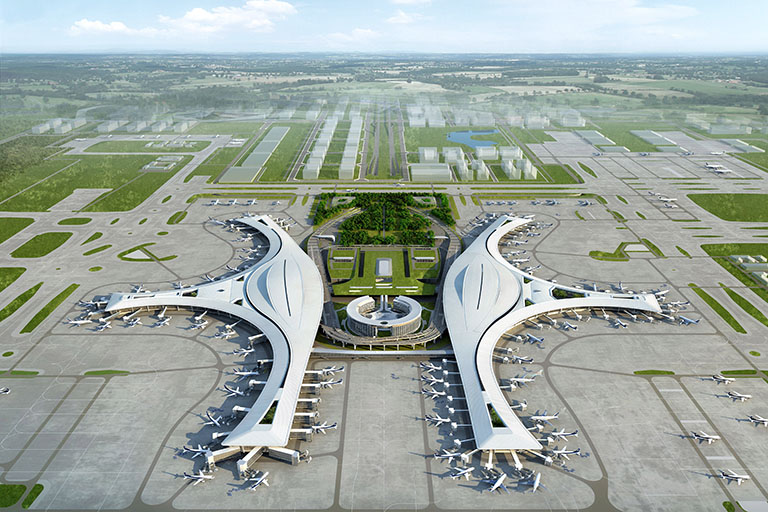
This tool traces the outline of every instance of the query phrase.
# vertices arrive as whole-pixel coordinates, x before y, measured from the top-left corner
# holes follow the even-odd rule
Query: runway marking
[[[673,388],[661,389],[661,388],[657,390],[661,392],[682,392],[683,390],[679,388]]]
[[[681,420],[680,422],[684,424],[699,423],[709,423],[705,420]]]
[[[708,460],[735,460],[735,457],[731,456],[706,456],[705,458]]]

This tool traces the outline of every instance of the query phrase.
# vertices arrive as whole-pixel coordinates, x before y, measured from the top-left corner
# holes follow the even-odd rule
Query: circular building
[[[347,313],[347,326],[350,331],[360,336],[375,337],[381,332],[394,336],[400,336],[418,331],[421,326],[421,317],[422,307],[417,301],[405,296],[399,296],[394,299],[391,308],[388,303],[387,296],[382,296],[379,306],[371,296],[362,296],[350,302],[346,309]]]

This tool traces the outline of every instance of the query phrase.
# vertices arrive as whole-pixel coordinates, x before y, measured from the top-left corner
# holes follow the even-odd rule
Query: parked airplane
[[[203,455],[210,451],[207,447],[202,447],[199,443],[197,448],[191,447],[183,446],[182,450],[182,454],[189,452],[194,454],[191,458],[195,458]]]
[[[135,285],[133,289],[133,293],[141,293],[147,291],[149,291],[144,288],[143,284],[138,284],[140,285]]]
[[[524,356],[520,356],[512,354],[512,355],[508,356],[512,358],[512,363],[515,364],[532,364],[534,361],[534,359],[530,357]]]
[[[493,474],[491,478],[481,480],[482,482],[490,485],[489,492],[494,493],[492,492],[504,490],[509,495],[509,491],[505,485],[504,482],[507,477],[506,473],[502,473],[498,474]]]
[[[344,366],[338,367],[334,366],[328,367],[318,370],[309,370],[305,371],[305,374],[311,374],[325,376],[334,376],[336,373],[344,371]]]
[[[568,450],[566,445],[562,450],[556,447],[551,451],[557,458],[563,458],[570,461],[568,455],[580,455],[580,448],[573,450]]]
[[[698,324],[700,320],[701,319],[691,319],[682,315],[679,315],[680,322],[680,325],[685,325]]]
[[[578,328],[579,327],[575,325],[566,320],[564,320],[562,325],[564,330],[577,330]]]
[[[210,413],[209,411],[205,411],[207,412],[205,414],[209,421],[202,423],[205,425],[212,425],[217,427],[221,427],[222,425],[222,416],[218,416],[218,418],[214,418]]]
[[[706,162],[705,164],[705,168],[706,168],[709,170],[717,170],[723,168],[724,166],[720,164],[713,164]]]
[[[237,268],[233,267],[228,264],[225,265],[225,266],[228,271],[233,272],[238,272],[241,271]]]
[[[207,326],[209,322],[206,320],[204,320],[198,323],[194,323],[191,327],[192,330],[202,330]]]
[[[716,374],[712,375],[712,380],[719,384],[721,383],[726,384],[726,385],[734,382],[735,378],[724,377],[724,376],[718,373],[719,374]]]
[[[243,379],[248,377],[260,375],[260,372],[256,370],[251,371],[247,370],[244,366],[242,369],[235,369],[233,374],[238,376],[236,383]]]
[[[320,425],[314,425],[310,427],[313,433],[319,433],[326,434],[326,430],[336,430],[338,425],[335,421],[333,424],[329,424],[326,422],[324,422]]]
[[[152,326],[155,327],[160,327],[169,325],[169,323],[172,318],[173,317],[160,317],[161,319]]]
[[[443,450],[438,451],[433,455],[435,459],[440,460],[452,460],[453,458],[460,457],[461,453],[455,451],[451,452],[445,449],[441,449]]]
[[[253,347],[247,348],[243,348],[242,347],[235,349],[232,353],[233,355],[246,356],[249,354],[253,353],[256,351]]]
[[[256,205],[256,200],[254,199],[249,199],[246,204],[248,206],[252,206]]]
[[[202,276],[206,281],[211,282],[215,281],[216,279],[212,277],[208,274],[207,273]]]
[[[233,397],[238,396],[242,397],[246,396],[246,392],[244,391],[240,391],[239,386],[234,389],[233,389],[226,384],[224,384],[224,389],[227,393],[226,397]]]
[[[667,303],[670,306],[677,307],[681,307],[686,306],[690,304],[690,301],[674,301]]]
[[[614,325],[617,327],[626,328],[629,326],[619,318],[617,317],[618,318],[613,318]]]
[[[438,414],[433,416],[428,414],[424,416],[424,420],[434,426],[438,427],[445,423],[449,423],[451,421],[450,418],[443,418]]]
[[[535,423],[546,423],[552,426],[550,420],[554,420],[559,418],[559,412],[553,415],[548,415],[546,411],[541,414],[536,414],[531,416],[529,419]]]
[[[254,477],[248,479],[247,481],[251,481],[255,482],[249,487],[250,490],[254,490],[262,484],[268,487],[269,483],[267,479],[269,472],[262,472],[259,476],[258,472]]]
[[[93,322],[89,319],[74,319],[67,318],[66,322],[64,323],[78,327],[82,325],[84,325],[92,323]]]
[[[227,340],[238,335],[235,331],[222,331],[215,334],[213,338],[219,339],[223,339]]]
[[[177,281],[179,282],[173,283],[174,288],[177,289],[182,289],[186,287],[186,285],[181,281]]]
[[[702,431],[699,432],[691,431],[692,438],[696,440],[700,443],[705,442],[709,445],[713,442],[721,439],[721,437],[717,435],[713,435],[707,434]]]
[[[431,385],[440,384],[444,384],[446,380],[442,379],[439,379],[435,377],[428,373],[426,374],[421,376],[420,378],[422,381],[427,382]]]
[[[220,200],[219,199],[215,199],[210,202],[212,203],[209,203],[209,206],[215,206],[220,204]]]
[[[739,400],[737,401],[743,402],[747,400],[752,398],[752,395],[747,394],[743,394],[735,391],[729,391],[725,394],[729,397],[735,401]]]
[[[96,332],[101,332],[107,329],[111,329],[112,328],[111,323],[111,321],[106,321],[102,323],[97,327],[95,328]]]
[[[522,376],[518,376],[506,379],[510,383],[505,386],[499,386],[503,389],[506,388],[515,389],[521,386],[527,385],[529,383],[534,382],[537,375],[534,375],[530,377]]]
[[[566,432],[563,428],[559,431],[553,431],[548,434],[548,439],[553,441],[557,440],[561,440],[561,439],[565,441],[568,437],[578,437],[578,430],[571,432]]]
[[[3,387],[1,388],[0,389],[0,395],[5,395],[10,394],[11,389],[7,387]]]
[[[162,319],[164,319],[167,310],[167,306],[165,306],[157,316],[157,318]]]
[[[579,205],[577,206],[582,206],[584,207],[592,205],[593,203],[587,200],[578,200],[577,204]]]
[[[543,337],[537,337],[529,333],[526,333],[527,341],[533,344],[533,343],[537,343],[539,344],[543,343],[544,339]]]
[[[429,388],[424,388],[420,393],[434,400],[437,400],[438,398],[446,396],[446,392],[445,391],[441,391],[439,392]]]
[[[748,417],[749,421],[753,423],[757,426],[761,425],[765,427],[768,427],[768,418],[763,418],[762,416],[758,415],[749,415]]]
[[[201,470],[196,474],[191,475],[185,472],[183,474],[184,480],[192,480],[194,481],[192,485],[196,485],[207,480],[211,480],[215,477],[212,475],[207,475]]]
[[[659,200],[666,203],[667,202],[673,202],[677,201],[677,198],[672,198],[665,196],[658,196]]]
[[[678,205],[669,203],[665,203],[664,206],[665,208],[672,209],[679,208]]]
[[[751,479],[751,477],[747,475],[740,475],[728,469],[720,470],[718,477],[727,480],[729,484],[731,481],[735,481],[740,486],[742,482],[747,481]]]
[[[532,474],[530,478],[523,479],[518,482],[519,485],[528,486],[532,487],[532,492],[536,492],[539,487],[545,487],[541,483],[541,473],[536,473],[534,477]]]
[[[467,480],[469,480],[472,472],[476,468],[472,467],[457,467],[452,469],[454,472],[449,476],[454,480],[459,479],[463,477]]]
[[[719,168],[717,169],[712,169],[713,172],[718,175],[726,174],[730,174],[734,172],[733,170],[724,168]]]
[[[132,318],[125,322],[126,327],[133,327],[138,325],[142,325],[142,323],[139,318]]]

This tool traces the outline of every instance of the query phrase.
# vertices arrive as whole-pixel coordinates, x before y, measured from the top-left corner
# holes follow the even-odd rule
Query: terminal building
[[[382,296],[377,307],[375,300],[369,296],[361,296],[350,302],[346,309],[347,313],[347,327],[353,333],[361,336],[376,337],[382,334],[388,334],[392,336],[401,336],[418,331],[422,323],[422,307],[417,301],[405,296],[399,296],[394,299],[391,306],[388,303],[387,296]]]

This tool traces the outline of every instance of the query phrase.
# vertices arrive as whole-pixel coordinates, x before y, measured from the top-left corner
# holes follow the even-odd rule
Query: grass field
[[[721,318],[737,332],[744,334],[746,334],[746,331],[732,315],[729,311],[724,308],[717,300],[693,283],[689,283],[689,285],[695,293],[707,303]]]
[[[507,128],[522,144],[535,144],[545,142],[555,141],[555,139],[549,135],[545,133],[545,130],[530,130],[519,127],[509,127]]]
[[[21,267],[0,267],[0,292],[1,292],[19,278],[26,270],[25,268]]]
[[[290,125],[290,129],[265,164],[264,169],[258,181],[282,181],[300,150],[312,127],[310,123],[303,124],[295,123]],[[278,123],[273,126],[280,126]]]
[[[95,232],[95,233],[82,243],[81,245],[85,245],[102,237],[104,233],[100,232]]]
[[[408,251],[401,248],[381,249],[361,250],[358,255],[354,274],[350,280],[333,286],[334,295],[379,295],[383,294],[400,295],[433,295],[435,291],[435,285],[419,281],[437,273],[431,267],[426,269],[413,267]],[[381,258],[390,258],[392,263],[392,277],[390,282],[383,278],[377,278],[375,274],[376,261]],[[360,278],[359,270],[362,258],[363,274]],[[409,277],[406,277],[406,260],[407,258]]]
[[[172,225],[180,223],[186,216],[187,212],[183,210],[182,211],[178,211],[176,212],[168,219],[167,224]]]
[[[705,244],[700,247],[720,265],[764,300],[768,303],[768,289],[758,285],[751,276],[743,271],[735,264],[726,257],[732,255],[764,255],[768,256],[768,243],[743,243],[739,244]]]
[[[0,219],[0,245],[4,242],[34,222],[34,219],[30,218],[18,218],[4,217]]]
[[[732,300],[742,308],[743,310],[749,314],[759,322],[768,327],[768,318],[757,308],[745,298],[722,283],[719,284]]]
[[[49,232],[37,235],[12,252],[10,257],[17,258],[38,258],[47,255],[65,243],[73,234],[72,232]]]
[[[66,218],[59,221],[58,225],[82,225],[87,224],[93,220],[90,218]]]
[[[71,284],[48,303],[37,313],[32,318],[22,329],[20,332],[22,334],[31,332],[43,321],[81,285],[78,284]]]
[[[15,298],[0,311],[0,322],[1,322],[11,315],[33,297],[43,284],[42,281],[31,288],[22,293]]]
[[[197,152],[202,150],[210,145],[210,141],[187,141],[188,147],[170,147],[159,144],[157,140],[153,139],[136,141],[108,141],[100,142],[91,146],[84,151],[89,152],[116,153],[155,153],[166,152],[170,153],[183,152]]]
[[[42,492],[45,487],[40,483],[34,485],[27,496],[24,500],[22,504],[22,509],[28,509]]]
[[[16,504],[22,497],[26,490],[26,486],[22,484],[0,484],[0,508],[7,508]]]
[[[204,162],[197,166],[193,172],[186,176],[184,181],[187,182],[195,176],[209,176],[208,184],[221,173],[236,158],[240,151],[250,143],[250,137],[243,147],[217,148]]]
[[[574,184],[583,183],[583,181],[573,169],[570,170],[575,174],[577,178],[575,178],[564,169],[561,165],[555,164],[549,164],[541,166],[541,170],[550,178],[549,183],[564,184]]]
[[[4,189],[0,196],[9,196],[27,186],[38,184],[0,205],[0,210],[15,211],[44,211],[68,196],[77,188],[98,188],[113,189],[112,192],[105,193],[83,210],[90,211],[125,211],[136,207],[184,166],[192,158],[188,155],[169,172],[140,172],[143,166],[152,161],[154,157],[146,155],[115,156],[83,156],[76,160],[68,158],[54,159],[29,169],[21,174],[33,177],[26,180],[13,180],[13,190]],[[66,169],[44,181],[39,180],[68,165]]]
[[[254,135],[264,123],[260,122],[250,122],[228,121],[214,122],[216,121],[203,121],[189,129],[186,134],[225,134],[229,135],[240,134]]]
[[[588,125],[585,129],[595,129],[606,137],[610,139],[618,146],[623,146],[633,152],[653,152],[657,151],[656,147],[631,133],[632,130],[657,130],[668,131],[674,128],[668,125],[650,125],[646,123],[629,123],[610,121],[599,121],[596,123],[599,128]]]
[[[579,161],[579,166],[581,167],[584,172],[586,172],[592,176],[592,177],[597,178],[597,176],[596,174],[591,168],[584,164],[580,162]]]
[[[762,153],[757,153],[735,154],[734,156],[750,163],[756,164],[762,167],[763,169],[768,171],[768,141],[762,140],[749,139],[745,141],[766,151]]]
[[[723,220],[731,221],[752,222],[768,222],[768,194],[688,194],[688,198],[702,208]]]

